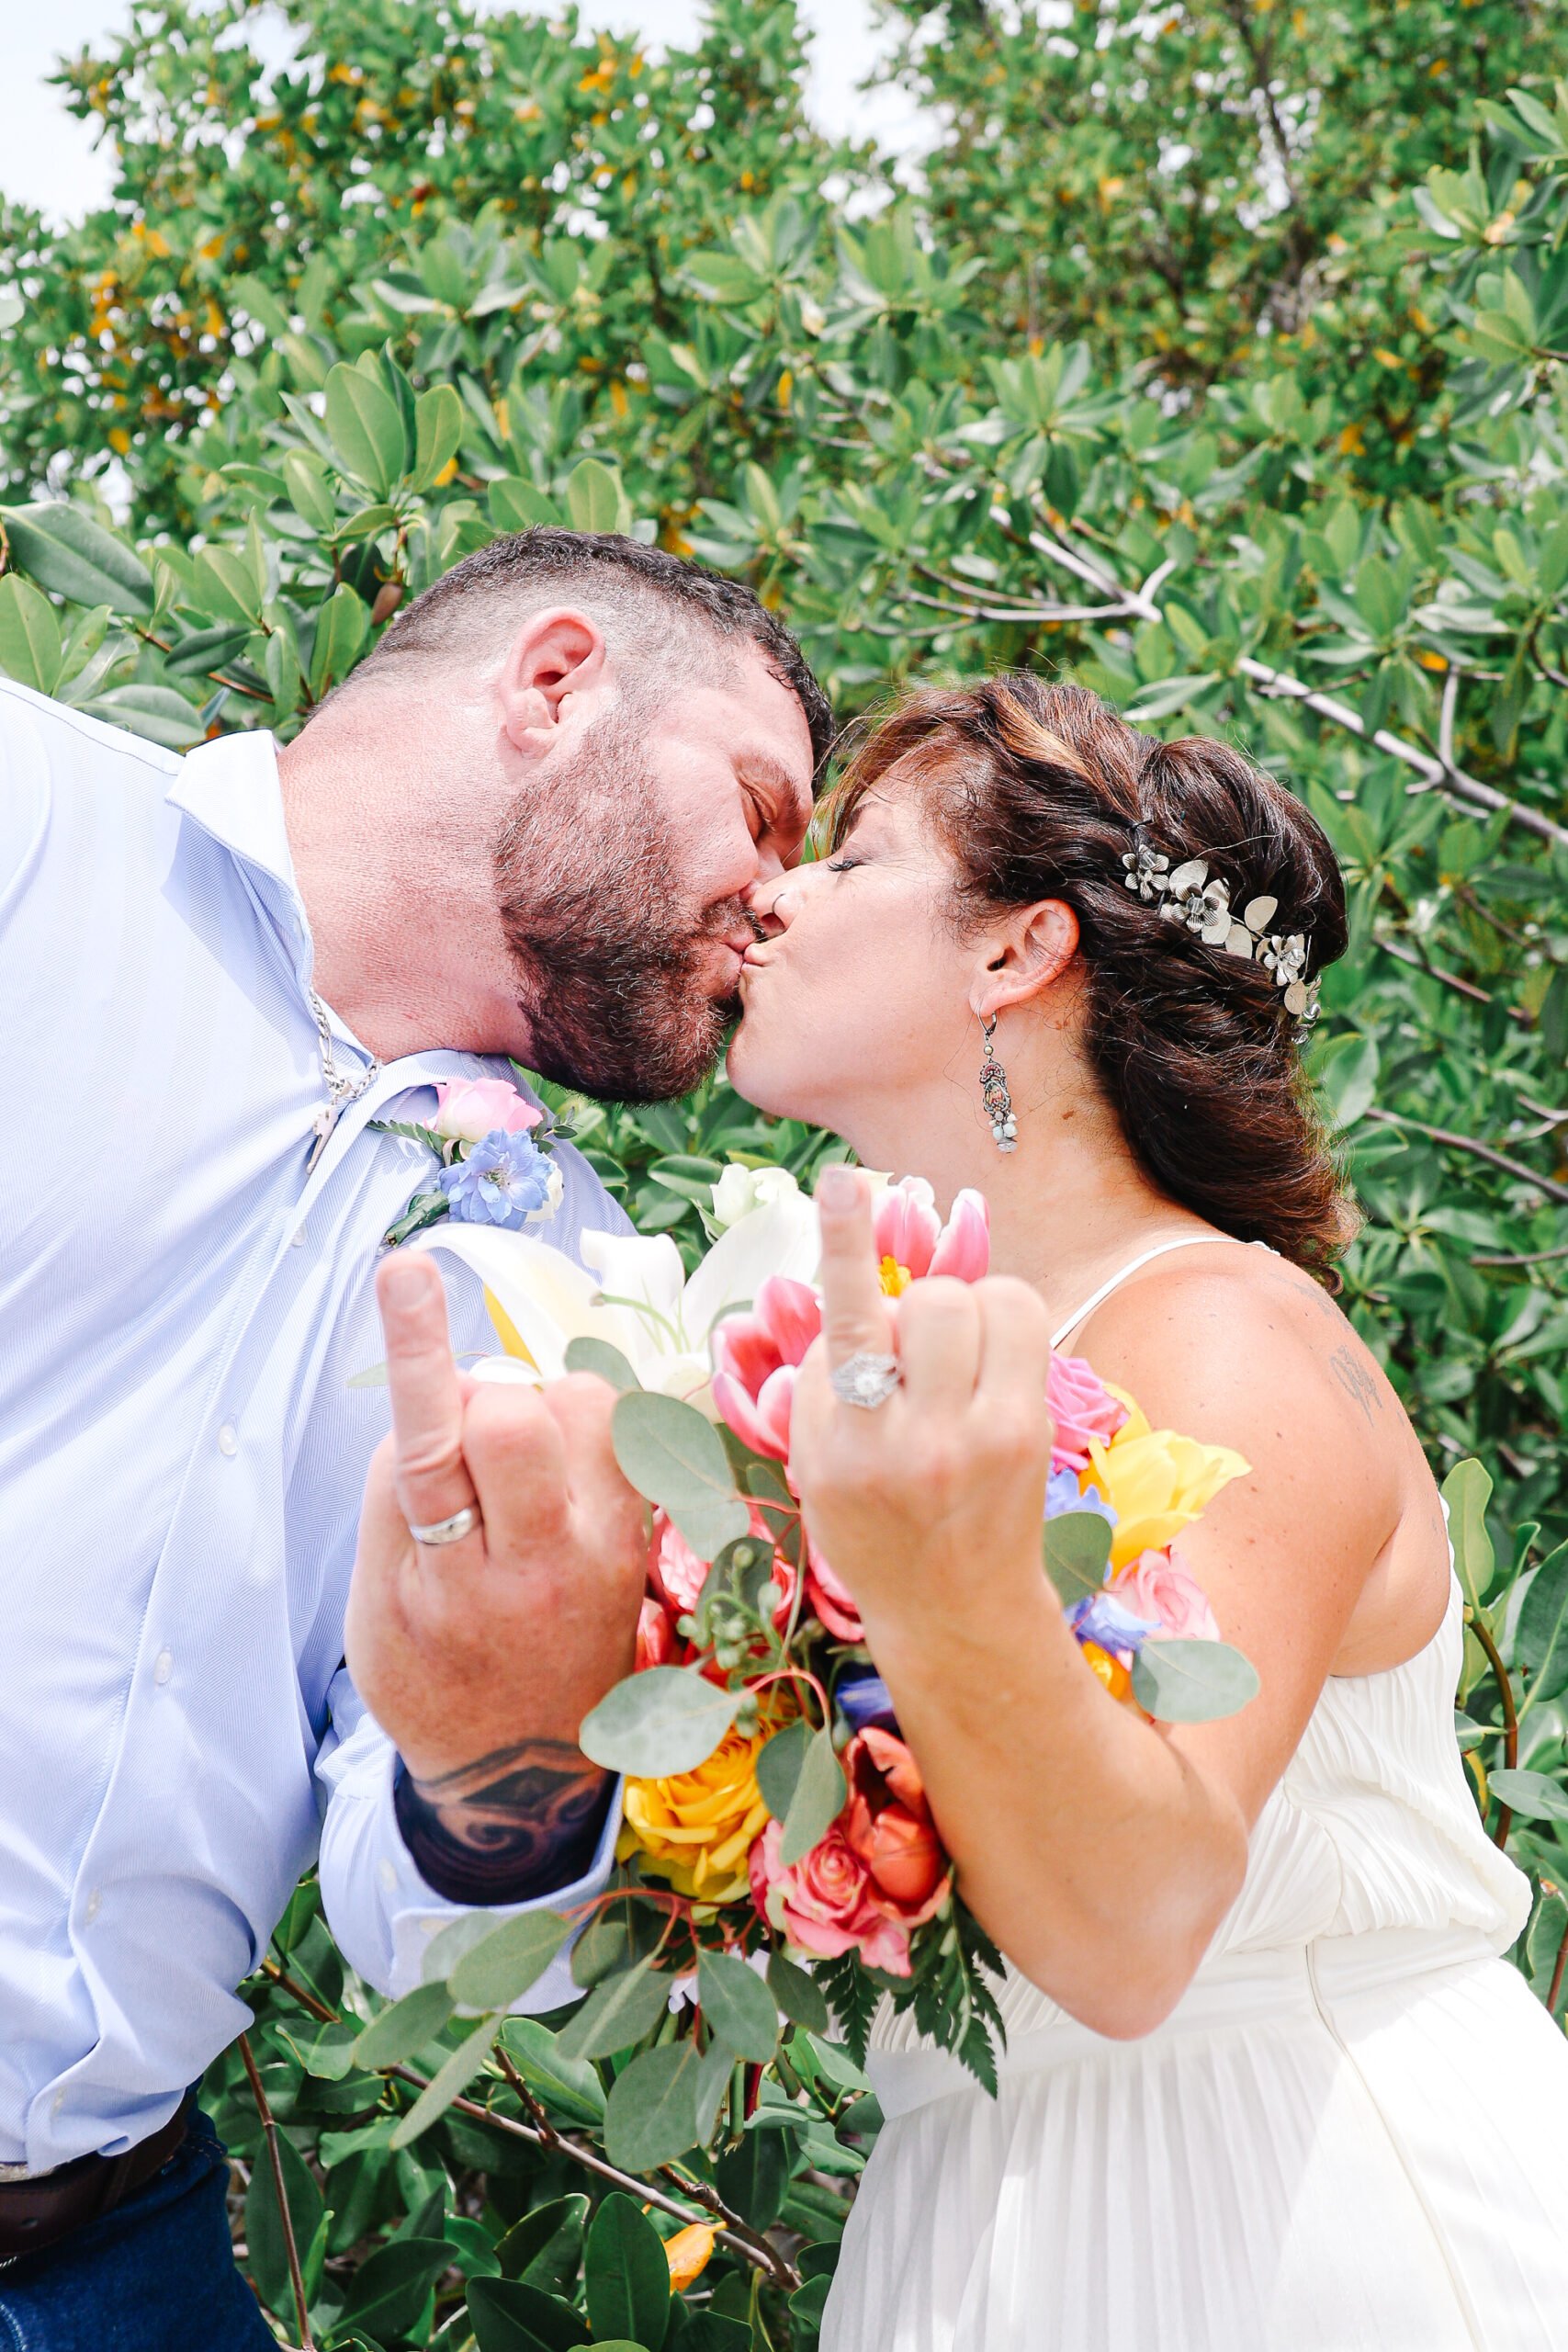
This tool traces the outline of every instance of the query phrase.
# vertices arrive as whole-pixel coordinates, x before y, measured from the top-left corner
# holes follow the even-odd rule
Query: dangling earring
[[[996,1027],[996,1016],[987,1020],[982,1017],[983,1056],[979,1077],[984,1107],[990,1121],[993,1138],[999,1150],[1007,1154],[1016,1148],[1017,1125],[1008,1088],[1005,1071],[995,1055],[993,1042]]]

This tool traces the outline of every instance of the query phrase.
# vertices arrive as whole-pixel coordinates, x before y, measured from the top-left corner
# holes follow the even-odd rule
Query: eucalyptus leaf
[[[775,2001],[767,1984],[746,1962],[735,1956],[703,1950],[698,1958],[698,2000],[709,2029],[739,2058],[761,2064],[773,2058],[779,2036],[779,2018]]]
[[[1113,1531],[1108,1520],[1097,1511],[1087,1510],[1063,1512],[1044,1522],[1043,1540],[1045,1571],[1065,1607],[1101,1589],[1110,1558]]]
[[[600,1984],[559,2032],[557,2048],[568,2059],[592,2059],[614,2056],[642,2040],[667,2011],[671,1978],[668,1973],[655,1969],[650,1960],[644,1960]]]
[[[754,1766],[759,1790],[773,1816],[782,1823],[787,1817],[812,1737],[811,1726],[805,1719],[796,1718],[773,1734],[758,1751]]]
[[[716,1685],[693,1668],[655,1667],[622,1679],[583,1720],[579,1736],[583,1754],[604,1769],[637,1778],[661,1778],[695,1770],[712,1755],[730,1727],[745,1693]]]
[[[1160,1638],[1147,1642],[1134,1661],[1132,1677],[1134,1697],[1156,1720],[1178,1723],[1198,1723],[1222,1719],[1236,1713],[1256,1696],[1259,1686],[1257,1671],[1240,1651],[1221,1641]]]
[[[445,1983],[428,1983],[420,1985],[383,2010],[364,2029],[354,2044],[354,2064],[370,2071],[408,2062],[429,2044],[447,2023],[454,2012],[454,2001]]]
[[[589,1373],[604,1380],[622,1395],[641,1389],[641,1381],[624,1353],[607,1341],[591,1336],[578,1336],[568,1342],[564,1359],[567,1373]]]
[[[447,1983],[456,2006],[469,2012],[486,2012],[511,2007],[538,1979],[570,1938],[573,1923],[548,1910],[534,1910],[513,1916],[498,1926],[458,1962]]]
[[[750,1510],[738,1495],[723,1443],[712,1424],[698,1410],[671,1396],[639,1391],[619,1398],[612,1419],[612,1440],[619,1465],[631,1485],[649,1500],[665,1508],[699,1558],[708,1562],[726,1545],[749,1532]]]
[[[697,2103],[702,2058],[694,2040],[679,2041],[639,2054],[618,2075],[610,2091],[605,2120],[605,2151],[611,2162],[623,2170],[640,2174],[679,2158],[695,2145],[698,2137]]]
[[[813,1735],[807,1748],[781,1833],[778,1859],[784,1868],[792,1867],[818,1843],[843,1807],[847,1794],[845,1776],[826,1727]]]
[[[766,1979],[780,2009],[791,2021],[816,2034],[827,2033],[829,2022],[828,2004],[811,1974],[777,1951],[769,1956]]]
[[[597,2126],[603,2120],[605,2095],[595,2066],[586,2060],[570,2058],[559,2049],[559,2037],[536,2017],[510,2017],[502,2029],[501,2042],[532,2092],[544,2105],[553,2120],[578,2126]]]
[[[499,2019],[493,2016],[482,2019],[458,2047],[450,2053],[407,2113],[400,2120],[391,2136],[390,2145],[394,2152],[407,2147],[436,2120],[484,2067],[494,2041]]]

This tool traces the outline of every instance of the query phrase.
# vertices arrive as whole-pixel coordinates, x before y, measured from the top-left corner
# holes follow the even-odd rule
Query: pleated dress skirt
[[[1568,2352],[1568,2045],[1518,1974],[1475,1932],[1393,1928],[1212,1959],[1163,2026],[1138,2041],[1108,2041],[1053,2010],[1050,2022],[1011,2039],[994,2102],[927,2046],[874,2052],[869,2066],[887,2119],[862,2186],[824,2319],[822,2352]]]

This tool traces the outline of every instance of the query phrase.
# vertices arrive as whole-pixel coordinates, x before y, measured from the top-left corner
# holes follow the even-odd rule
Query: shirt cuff
[[[477,1907],[450,1900],[428,1885],[404,1842],[397,1821],[394,1793],[399,1760],[394,1750],[389,1750],[380,1776],[373,1845],[379,1858],[374,1867],[388,1924],[392,1959],[391,1993],[399,1998],[423,1982],[424,1957],[434,1936],[456,1920],[473,1916]],[[592,1859],[585,1871],[568,1884],[521,1902],[482,1907],[485,1919],[493,1924],[536,1910],[569,1910],[604,1890],[614,1870],[615,1846],[622,1821],[622,1781],[617,1778]],[[581,1990],[570,1976],[570,1959],[576,1933],[513,2008],[522,2013],[544,2013],[580,1998]]]

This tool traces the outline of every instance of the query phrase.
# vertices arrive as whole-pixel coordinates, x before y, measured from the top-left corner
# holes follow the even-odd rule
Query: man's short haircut
[[[560,602],[580,601],[601,625],[613,657],[627,666],[630,702],[646,707],[658,685],[714,676],[715,639],[739,652],[748,644],[760,650],[774,676],[795,695],[808,725],[816,769],[820,769],[834,736],[830,706],[794,637],[746,585],[619,534],[591,535],[543,526],[497,538],[454,566],[413,601],[344,682],[349,687],[391,681],[395,671],[471,661],[499,650],[529,613]]]

